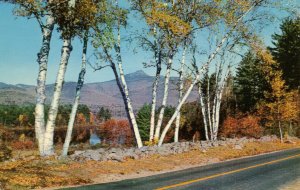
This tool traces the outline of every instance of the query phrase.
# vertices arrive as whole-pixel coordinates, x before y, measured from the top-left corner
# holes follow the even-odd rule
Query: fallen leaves
[[[299,147],[300,142],[299,140],[294,144],[280,143],[279,141],[271,142],[249,142],[242,145],[243,149],[234,149],[232,145],[222,146],[210,148],[205,151],[195,150],[179,154],[169,155],[167,156],[155,155],[145,158],[136,160],[128,158],[128,159],[122,162],[116,162],[112,161],[100,162],[94,161],[76,162],[68,160],[57,160],[52,157],[47,159],[42,159],[35,157],[30,159],[11,162],[0,163],[0,182],[5,189],[27,189],[64,186],[85,184],[93,182],[100,183],[124,179],[131,177],[139,177],[158,173],[164,171],[176,170],[196,166],[203,165],[240,157],[247,156],[295,147]]]

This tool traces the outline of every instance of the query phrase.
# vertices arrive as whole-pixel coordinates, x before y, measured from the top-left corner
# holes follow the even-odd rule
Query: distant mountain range
[[[97,106],[110,106],[114,105],[123,106],[123,101],[116,83],[114,79],[110,81],[101,82],[95,83],[86,83],[83,87],[81,94],[81,99],[80,103],[85,104],[92,107]],[[152,93],[152,86],[154,77],[148,75],[141,70],[125,75],[133,105],[136,109],[140,107],[146,103],[151,103]],[[18,104],[35,103],[35,86],[31,85],[24,85],[22,84],[12,85],[0,82],[0,104]],[[72,103],[75,95],[76,86],[76,82],[65,82],[63,88],[62,96],[61,101],[66,104]],[[176,105],[178,100],[178,96],[177,85],[178,78],[172,76],[171,81],[169,96],[168,101],[168,105]],[[163,89],[164,79],[162,76],[161,78],[158,91],[158,104],[160,104],[163,96]],[[50,103],[50,98],[53,94],[54,84],[51,84],[46,86],[47,103]],[[196,100],[197,96],[196,91],[193,91],[188,99],[189,101]]]

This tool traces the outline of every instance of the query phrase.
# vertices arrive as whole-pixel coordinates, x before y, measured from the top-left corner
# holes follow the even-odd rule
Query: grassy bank
[[[230,145],[211,148],[205,151],[196,150],[180,154],[165,156],[155,155],[138,160],[128,159],[122,162],[116,162],[110,161],[102,162],[92,161],[78,162],[67,160],[58,160],[53,157],[46,159],[41,159],[37,156],[32,156],[28,155],[25,159],[0,163],[0,181],[2,189],[25,189],[40,188],[64,186],[77,185],[92,183],[99,183],[120,180],[129,178],[146,176],[172,170],[177,170],[231,159],[275,151],[298,147],[300,146],[300,141],[298,140],[293,143],[267,142],[253,142],[245,143],[242,149],[235,149]]]

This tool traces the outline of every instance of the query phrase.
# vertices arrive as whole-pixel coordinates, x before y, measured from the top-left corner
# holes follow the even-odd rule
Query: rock
[[[73,155],[77,156],[82,154],[86,151],[75,151]]]
[[[115,153],[112,153],[108,155],[108,158],[111,160],[115,161],[122,162],[124,158],[123,157],[122,155],[119,155]]]
[[[111,153],[117,153],[119,150],[116,149],[118,148],[112,148],[108,151]]]
[[[234,146],[234,149],[238,150],[242,150],[244,148],[240,145],[238,144]]]
[[[140,151],[143,152],[147,152],[148,148],[149,147],[144,146],[140,148]]]
[[[219,145],[220,144],[216,141],[214,142],[213,142],[210,144],[214,147],[218,147]]]
[[[259,141],[264,142],[268,142],[278,140],[277,136],[273,135],[269,136],[264,136],[259,139]]]

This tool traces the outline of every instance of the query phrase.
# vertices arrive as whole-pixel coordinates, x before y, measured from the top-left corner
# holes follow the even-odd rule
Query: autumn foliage
[[[249,137],[253,137],[257,138],[261,137],[263,131],[262,126],[261,128],[259,124],[260,120],[259,117],[251,115],[245,115],[247,116],[243,116],[236,118],[230,116],[226,118],[223,124],[223,127],[221,132],[221,136],[228,137],[245,137],[243,136]]]
[[[110,119],[102,124],[100,127],[100,131],[103,142],[112,145],[124,145],[129,146],[133,144],[134,142],[134,136],[131,129],[128,121],[126,120],[120,120]]]

